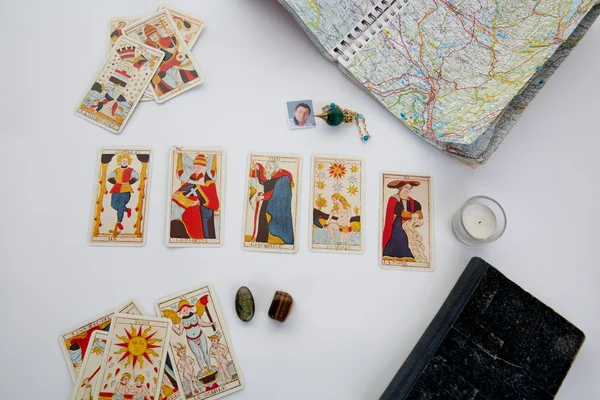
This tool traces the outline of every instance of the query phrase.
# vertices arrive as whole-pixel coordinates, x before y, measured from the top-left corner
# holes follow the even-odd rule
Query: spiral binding
[[[350,32],[329,53],[342,64],[346,66],[357,52],[389,22],[392,17],[396,16],[410,0],[380,0]]]

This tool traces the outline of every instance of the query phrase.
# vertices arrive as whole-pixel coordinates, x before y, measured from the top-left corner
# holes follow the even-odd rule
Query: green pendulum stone
[[[235,298],[235,304],[236,312],[238,316],[241,320],[246,322],[251,320],[253,318],[255,311],[255,303],[251,291],[246,287],[242,285],[237,292]]]
[[[331,126],[337,126],[341,124],[344,120],[344,116],[343,111],[336,107],[330,107],[327,112],[327,114],[326,123]]]

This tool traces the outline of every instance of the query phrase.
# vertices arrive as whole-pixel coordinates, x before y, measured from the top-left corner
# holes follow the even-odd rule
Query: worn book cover
[[[583,332],[480,258],[473,258],[468,265],[443,305],[380,399],[384,400],[465,399],[473,400],[494,399],[554,399],[585,339]]]

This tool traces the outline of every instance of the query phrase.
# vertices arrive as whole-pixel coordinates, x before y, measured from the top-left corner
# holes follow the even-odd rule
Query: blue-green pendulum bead
[[[327,114],[326,123],[331,126],[337,126],[343,123],[344,119],[344,116],[343,111],[336,107],[331,107],[327,110]]]

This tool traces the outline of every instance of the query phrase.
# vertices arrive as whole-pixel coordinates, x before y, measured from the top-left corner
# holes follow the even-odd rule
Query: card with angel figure
[[[161,9],[155,13],[124,28],[123,31],[125,35],[139,41],[152,48],[160,50],[166,56],[151,80],[151,88],[155,99],[158,103],[162,103],[202,83],[203,78],[187,46],[170,13],[167,9]]]
[[[224,152],[220,150],[196,149],[175,147],[171,149],[167,209],[167,229],[166,242],[168,246],[222,246],[222,241],[224,190],[224,179],[225,175]]]
[[[89,243],[93,245],[118,245],[143,246],[146,238],[147,216],[147,202],[150,185],[151,161],[151,150],[147,148],[101,148],[99,153],[95,178],[95,187],[90,225]]]
[[[243,389],[244,384],[240,371],[223,318],[220,312],[213,290],[209,284],[168,296],[155,302],[157,315],[163,316],[172,320],[172,329],[169,346],[169,352],[175,368],[179,386],[184,400],[216,399]]]
[[[433,270],[433,261],[432,196],[431,177],[426,175],[391,173],[381,173],[380,206],[379,263],[382,268],[391,269],[405,269],[427,271]]]
[[[357,254],[363,253],[363,237],[361,227],[364,223],[364,163],[362,159],[357,157],[327,156],[314,155],[311,161],[311,204],[309,240],[309,248],[313,251],[324,251]]]
[[[127,314],[115,314],[112,319],[109,333],[99,374],[100,379],[93,400],[134,399],[159,399],[161,395],[162,382],[167,355],[167,351],[172,324],[170,320],[163,318],[140,316],[135,316]]]
[[[85,359],[87,348],[92,335],[96,331],[103,331],[108,332],[112,317],[116,312],[137,315],[142,315],[141,307],[133,300],[131,300],[116,309],[110,309],[101,314],[80,323],[71,328],[65,330],[59,334],[59,339],[61,350],[69,368],[69,372],[74,383],[77,380],[82,364]]]
[[[293,155],[253,153],[248,157],[248,174],[244,204],[242,248],[245,250],[296,253],[298,248],[298,240],[297,233],[300,199],[302,160],[300,156]]]
[[[88,400],[92,398],[97,388],[98,376],[103,358],[107,340],[108,332],[100,330],[95,330],[91,335],[86,351],[87,355],[83,361],[78,377],[76,381],[71,400]]]

